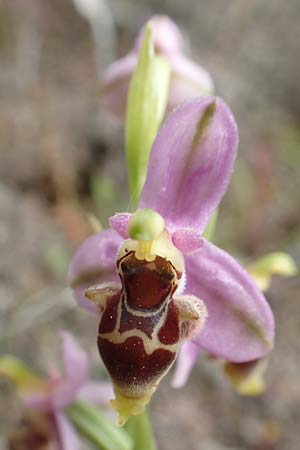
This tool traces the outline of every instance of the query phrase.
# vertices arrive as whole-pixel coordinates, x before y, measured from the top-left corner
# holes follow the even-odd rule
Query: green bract
[[[130,192],[132,197],[133,207],[136,205],[146,177],[148,160],[151,147],[160,126],[165,113],[168,95],[170,76],[170,66],[164,58],[156,54],[153,45],[151,25],[147,25],[139,55],[138,63],[130,83],[127,102],[126,122],[125,127],[126,154],[128,167]]]

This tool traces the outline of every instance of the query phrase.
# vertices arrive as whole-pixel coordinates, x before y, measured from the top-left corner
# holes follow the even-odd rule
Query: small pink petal
[[[171,56],[180,52],[182,48],[183,44],[183,40],[182,35],[179,29],[175,23],[167,16],[161,15],[156,15],[151,17],[150,21],[146,23],[148,24],[150,22],[152,29],[154,46],[157,51],[165,56]],[[139,34],[135,43],[134,51],[138,52],[141,46],[146,25],[144,25]]]
[[[80,347],[74,337],[67,331],[61,332],[62,346],[62,352],[64,368],[64,374],[73,385],[79,386],[85,383],[88,378],[88,375],[90,367],[90,363],[88,354]]]
[[[110,217],[109,221],[110,227],[114,230],[124,239],[128,239],[129,236],[128,231],[128,225],[130,220],[131,214],[129,213],[118,213],[111,217]]]
[[[194,295],[204,301],[208,311],[208,317],[201,333],[195,340],[202,349],[214,355],[232,362],[245,362],[260,358],[271,351],[274,339],[274,320],[272,312],[267,301],[245,269],[228,254],[206,240],[199,252],[185,257],[186,273],[186,282],[185,293]]]
[[[189,254],[193,253],[198,250],[202,247],[204,243],[204,239],[202,238],[201,234],[196,231],[192,229],[187,228],[183,228],[175,231],[172,235],[172,241],[175,246],[184,254]]]
[[[148,173],[138,206],[140,208],[152,208],[162,215],[169,229],[181,227],[194,228],[203,231],[212,213],[218,205],[228,186],[232,173],[237,150],[238,136],[236,123],[229,109],[221,98],[206,97],[190,100],[171,113],[158,134],[152,148],[148,168]]]
[[[72,259],[69,270],[68,277],[68,284],[72,287],[74,295],[79,305],[92,312],[98,313],[98,309],[96,305],[87,299],[84,294],[88,287],[110,281],[119,281],[116,271],[115,265],[117,252],[122,241],[121,237],[114,230],[104,230],[86,239],[76,252]]]
[[[88,403],[100,405],[108,405],[110,400],[114,398],[114,393],[111,382],[94,382],[90,381],[90,382],[85,383],[85,385],[79,390],[77,398]]]
[[[64,378],[53,390],[51,395],[53,408],[58,409],[64,408],[74,401],[80,389],[87,381],[90,367],[90,362],[87,353],[81,349],[72,335],[65,331],[61,333],[62,339],[62,353],[64,368]]]
[[[194,365],[195,365],[200,351],[199,346],[190,341],[186,341],[182,343],[180,348],[176,363],[175,371],[172,379],[171,384],[174,388],[179,388],[183,387],[186,383]]]
[[[72,424],[69,421],[64,414],[56,412],[54,416],[57,429],[60,447],[60,450],[80,450],[80,444],[78,436],[76,431]]]

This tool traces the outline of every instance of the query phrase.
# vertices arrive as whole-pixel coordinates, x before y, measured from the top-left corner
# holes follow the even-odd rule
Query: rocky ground
[[[240,155],[234,177],[222,207],[217,232],[218,244],[247,260],[273,250],[287,251],[300,261],[300,176],[300,91],[297,77],[299,73],[300,7],[298,0],[264,2],[241,0],[226,2],[214,0],[157,1],[109,0],[110,13],[104,14],[101,46],[95,51],[88,23],[78,15],[70,0],[37,0],[1,0],[0,5],[0,203],[0,352],[17,354],[38,369],[58,359],[58,329],[69,327],[89,349],[95,340],[90,316],[76,310],[66,286],[65,278],[69,259],[74,249],[92,230],[87,213],[96,214],[105,226],[108,216],[116,210],[125,210],[128,202],[123,152],[123,129],[102,109],[100,84],[97,75],[106,63],[123,54],[129,49],[140,26],[154,13],[165,13],[171,16],[184,31],[188,53],[210,71],[215,81],[218,94],[225,98],[236,116],[240,132]],[[268,373],[268,391],[259,399],[242,399],[232,391],[215,363],[200,359],[187,387],[175,392],[166,380],[160,387],[153,404],[152,415],[160,450],[299,450],[300,396],[299,371],[300,279],[288,280],[276,279],[268,294],[277,322],[277,342]],[[6,392],[0,400],[2,432],[15,413],[15,407],[7,408],[10,395]]]

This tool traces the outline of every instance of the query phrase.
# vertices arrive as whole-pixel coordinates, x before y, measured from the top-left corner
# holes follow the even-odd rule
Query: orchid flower
[[[56,433],[58,437],[58,448],[61,450],[80,450],[80,443],[76,431],[64,412],[67,407],[77,400],[95,404],[101,404],[106,405],[112,394],[112,388],[110,382],[100,382],[90,381],[88,376],[90,365],[88,355],[80,348],[71,334],[64,331],[62,334],[62,353],[64,370],[64,374],[50,373],[48,379],[42,379],[37,376],[33,375],[16,359],[8,356],[0,359],[0,376],[4,376],[11,379],[15,382],[25,405],[29,410],[38,411],[45,415],[49,416],[54,422]]]
[[[80,305],[99,312],[100,320],[98,342],[99,351],[113,382],[116,399],[110,404],[119,414],[118,424],[122,425],[130,415],[140,414],[162,378],[174,363],[182,340],[192,339],[195,357],[199,349],[233,363],[244,363],[262,358],[272,350],[274,335],[274,319],[267,301],[246,270],[227,253],[205,239],[203,233],[211,216],[218,206],[229,184],[237,151],[238,139],[237,126],[230,110],[221,98],[205,97],[187,101],[170,114],[157,136],[152,147],[146,181],[135,213],[119,213],[110,219],[110,230],[105,230],[90,237],[79,248],[72,261],[69,273],[69,282]],[[89,299],[95,301],[90,306]]]
[[[152,28],[154,45],[156,52],[163,57],[169,64],[171,68],[171,75],[169,96],[168,103],[168,110],[171,110],[187,99],[204,95],[211,95],[214,90],[212,79],[206,70],[191,60],[185,57],[182,52],[183,43],[183,39],[179,29],[171,19],[166,16],[153,16],[149,22]],[[145,25],[139,33],[133,48],[126,56],[108,66],[103,75],[103,97],[104,103],[107,109],[120,119],[124,119],[126,110],[128,88],[130,80],[137,64],[139,51],[141,47],[145,29]]]

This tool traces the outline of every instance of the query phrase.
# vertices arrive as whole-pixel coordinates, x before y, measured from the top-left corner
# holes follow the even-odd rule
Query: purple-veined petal
[[[179,352],[176,363],[175,371],[171,383],[174,388],[179,388],[184,386],[197,360],[200,350],[199,346],[192,342],[188,341],[184,341],[181,346]]]
[[[73,402],[76,397],[79,390],[87,381],[90,367],[90,364],[88,354],[80,348],[73,336],[65,331],[61,333],[62,343],[62,354],[64,369],[64,379],[53,388],[52,395],[52,404],[54,409],[61,409]]]
[[[102,81],[103,95],[103,102],[105,107],[117,117],[124,119],[126,111],[127,98],[129,83],[132,75],[137,63],[138,55],[133,52],[108,66],[103,75]]]
[[[186,270],[186,284],[185,293],[194,295],[203,300],[208,310],[208,318],[200,335],[195,340],[202,349],[214,355],[232,362],[244,362],[260,358],[268,353],[272,349],[274,338],[274,320],[272,312],[268,303],[248,273],[228,254],[207,241],[197,254],[185,256]]]
[[[116,231],[123,239],[128,239],[129,235],[128,232],[128,228],[129,222],[131,215],[130,213],[118,213],[111,217],[110,217],[109,221],[110,227]]]
[[[76,430],[64,414],[55,412],[54,416],[59,440],[60,450],[80,450],[80,444],[78,436]]]
[[[122,239],[114,230],[105,230],[93,235],[83,242],[83,243],[77,250],[71,262],[68,277],[68,283],[73,289],[74,295],[80,306],[90,311],[94,312],[98,311],[97,306],[92,302],[86,299],[84,292],[91,286],[111,281],[119,281],[115,268],[116,256]]]
[[[165,56],[170,57],[180,52],[182,48],[183,44],[183,39],[180,31],[176,24],[167,16],[161,15],[156,15],[151,17],[151,19],[147,23],[147,25],[150,21],[153,35],[153,39],[155,50]],[[136,53],[140,49],[146,25],[144,25],[139,34],[136,40],[134,50]]]
[[[114,398],[114,393],[111,382],[95,382],[91,381],[86,383],[85,383],[79,391],[77,397],[77,399],[84,401],[88,403],[103,405],[108,405],[110,400]]]
[[[180,104],[189,99],[202,96],[213,95],[214,91],[214,86],[213,81],[208,71],[201,66],[195,63],[181,54],[177,54],[169,60],[171,66],[172,72],[170,87],[170,93],[168,103],[168,108],[170,111]]]
[[[227,188],[232,172],[237,149],[238,135],[236,123],[230,111],[222,99],[213,97],[207,97],[190,100],[171,113],[158,135],[153,145],[149,162],[147,178],[140,199],[139,208],[152,208],[162,215],[170,229],[180,227],[189,227],[203,231],[213,211],[217,207]]]
[[[186,228],[182,228],[184,229],[179,229],[175,231],[172,235],[172,241],[175,246],[184,254],[190,254],[200,249],[204,245],[204,240],[200,234],[196,231],[192,229]]]

